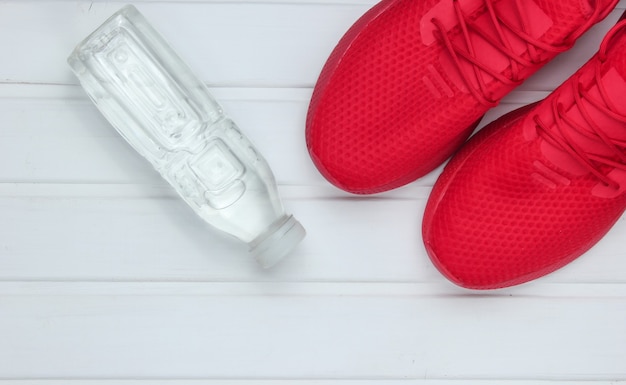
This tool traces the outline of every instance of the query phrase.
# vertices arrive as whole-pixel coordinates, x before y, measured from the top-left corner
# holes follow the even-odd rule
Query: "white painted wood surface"
[[[484,293],[465,291],[446,282],[428,261],[419,236],[422,211],[437,172],[399,190],[368,198],[353,197],[329,186],[311,165],[305,149],[303,127],[311,89],[326,57],[344,31],[376,1],[370,0],[138,1],[134,2],[211,88],[214,94],[273,166],[286,207],[306,226],[309,235],[293,256],[271,271],[262,271],[246,253],[245,247],[211,231],[183,204],[153,170],[110,127],[79,88],[64,60],[76,44],[124,3],[111,1],[34,1],[0,0],[0,290],[0,382],[20,384],[157,384],[301,385],[440,384],[615,384],[626,381],[626,252],[623,241],[626,219],[621,219],[610,233],[588,254],[556,273],[520,287]],[[574,49],[563,54],[487,115],[486,122],[511,109],[543,97],[579,67],[593,52],[626,5],[622,1],[614,13],[580,40]]]

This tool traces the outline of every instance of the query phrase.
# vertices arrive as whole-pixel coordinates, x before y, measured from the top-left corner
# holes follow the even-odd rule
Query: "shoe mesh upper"
[[[438,1],[387,0],[369,13],[348,32],[331,55],[316,85],[307,117],[306,139],[311,156],[323,175],[336,185],[353,193],[374,193],[397,187],[412,181],[430,171],[449,157],[469,135],[487,108],[466,91],[460,90],[450,78],[449,69],[442,66],[440,58],[447,53],[441,42],[427,46],[422,44],[420,28],[423,17]],[[541,39],[547,44],[561,45],[566,37],[581,26],[585,20],[580,0],[555,1],[535,0],[537,4],[554,23]],[[491,82],[489,91],[502,96],[511,90],[497,82]],[[524,77],[528,76],[540,67],[524,68]],[[456,30],[449,33],[459,39],[460,31]],[[495,3],[515,3],[511,0],[500,0]]]
[[[570,159],[569,171],[557,165],[546,155],[544,139],[539,135],[529,137],[529,133],[536,129],[533,115],[549,113],[552,101],[571,100],[575,78],[571,78],[548,98],[535,106],[516,111],[499,119],[483,129],[452,159],[437,182],[429,199],[424,219],[423,234],[427,249],[436,266],[451,280],[462,286],[481,289],[488,289],[513,285],[540,277],[561,267],[579,256],[601,239],[626,209],[626,193],[604,196],[593,193],[601,182],[589,172],[572,172],[577,169],[575,159]],[[608,61],[601,66],[601,75],[613,68],[626,80],[626,38],[622,37],[609,52]],[[587,89],[593,87],[592,74],[599,62],[594,58],[577,73],[587,80]],[[613,126],[612,135],[626,136],[626,124],[620,124],[620,133]],[[604,87],[614,87],[618,84],[604,84]],[[602,172],[608,172],[610,168],[605,166]]]

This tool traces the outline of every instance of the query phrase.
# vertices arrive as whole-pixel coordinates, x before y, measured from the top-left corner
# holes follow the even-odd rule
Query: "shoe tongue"
[[[593,9],[587,0],[560,0],[556,7],[554,0],[501,0],[494,3],[495,13],[507,23],[517,29],[522,30],[522,19],[519,13],[524,12],[527,32],[531,37],[545,44],[554,45],[563,45],[565,39],[578,29],[589,17]],[[509,57],[496,48],[492,44],[470,29],[470,37],[477,60],[498,73],[505,73],[510,70],[511,61]],[[503,25],[501,29],[513,52],[525,58],[531,59],[527,52],[528,46],[520,37]],[[449,55],[445,54],[440,59],[442,66],[446,68],[451,80],[462,90],[467,92],[467,87]],[[474,23],[480,28],[488,33],[495,40],[500,41],[499,35],[487,10],[483,8],[484,12],[474,19]],[[490,91],[493,95],[493,99],[499,99],[511,90],[515,86],[504,86],[498,82],[494,82],[494,78],[480,69],[479,75],[486,84],[492,84]],[[461,58],[461,65],[463,72],[474,87],[478,89],[478,84],[474,74],[474,65]],[[460,4],[463,11],[468,15],[484,6],[484,0],[471,0]],[[446,15],[443,23],[452,28],[452,19],[456,20],[453,9],[448,9],[443,13],[443,8],[431,16],[440,17]],[[454,43],[468,50],[464,35],[460,33],[453,39]],[[536,71],[539,67],[522,69],[520,78],[525,78]],[[540,58],[546,60],[552,58],[555,54],[551,52],[542,52]],[[518,10],[518,3],[522,9]],[[449,20],[446,24],[445,19]]]
[[[626,99],[624,95],[626,92],[626,35],[622,34],[613,41],[607,53],[607,60],[600,65],[600,79],[597,83],[594,79],[587,79],[593,75],[586,76],[581,80],[586,87],[589,98],[604,106],[608,107],[617,114],[626,116]],[[622,141],[626,141],[626,125],[622,122],[611,117],[591,104],[589,101],[583,99],[580,103],[587,112],[589,116],[604,133],[610,138]],[[570,110],[571,116],[578,121],[583,118],[581,108],[581,106],[573,106]],[[590,82],[585,85],[585,81]]]
[[[596,81],[594,77],[596,73],[593,69],[581,77],[581,82],[589,98],[593,100],[598,104],[609,108],[617,114],[626,116],[626,99],[624,95],[626,91],[626,34],[622,33],[612,41],[607,54],[607,60],[600,64],[600,80]],[[570,107],[566,115],[584,127],[588,128],[587,134],[594,136],[593,129],[583,115],[584,110],[588,117],[609,138],[620,141],[626,141],[626,125],[620,121],[615,119],[593,105],[588,100],[583,99],[577,104],[573,103],[573,95],[568,95],[568,100],[563,104]],[[610,155],[610,150],[602,143],[581,134],[573,130],[573,139],[595,154]]]
[[[577,104],[574,97],[574,92],[578,92],[578,84],[567,84],[559,94],[556,101],[563,105],[565,117],[575,122],[585,130],[579,131],[563,121],[562,126],[571,141],[588,153],[608,157],[614,156],[612,150],[598,137],[589,121],[590,120],[609,138],[616,141],[626,142],[626,124],[610,116],[596,107],[584,97]],[[594,58],[580,74],[580,83],[586,96],[600,106],[608,107],[617,114],[626,116],[626,59],[626,34],[623,33],[626,29],[622,28],[619,34],[610,43],[607,53],[607,60],[599,64],[600,79],[596,81],[596,67],[598,59]],[[542,142],[542,152],[556,165],[575,174],[587,173],[583,168],[561,149],[554,147],[547,142]],[[552,108],[552,100],[537,111],[543,122],[548,126],[556,130]]]

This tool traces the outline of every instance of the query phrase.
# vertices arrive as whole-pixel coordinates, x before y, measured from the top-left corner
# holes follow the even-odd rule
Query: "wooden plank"
[[[338,3],[248,2],[161,2],[138,3],[140,9],[200,76],[214,84],[275,86],[279,85],[300,86],[311,83],[334,45],[346,28],[371,6],[372,2],[364,4],[357,2]],[[66,63],[66,58],[78,43],[126,3],[118,1],[94,2],[56,1],[48,2],[3,1],[0,16],[0,26],[13,33],[0,35],[0,45],[13,54],[0,60],[0,80],[7,82],[77,83]],[[31,42],[28,50],[17,46],[23,41]],[[195,22],[201,14],[203,22]]]
[[[184,281],[188,280],[213,281],[272,280],[287,281],[364,281],[425,282],[443,286],[448,284],[434,268],[425,254],[420,235],[421,216],[430,189],[413,186],[375,198],[355,198],[330,187],[280,186],[285,205],[307,228],[308,234],[293,256],[269,271],[261,271],[248,253],[245,246],[222,236],[206,226],[167,186],[139,185],[96,185],[0,184],[0,280],[145,280]],[[607,236],[591,251],[564,269],[543,279],[547,282],[626,282],[622,272],[626,259],[620,236],[626,229],[626,219],[621,219]]]
[[[215,85],[226,86],[312,87],[329,53],[352,23],[377,2],[352,0],[336,1],[309,1],[308,2],[258,1],[188,1],[184,2],[152,1],[139,2],[138,6],[203,80]],[[65,61],[76,44],[125,3],[117,1],[95,2],[55,1],[11,1],[2,1],[0,24],[8,33],[0,34],[0,45],[12,54],[0,57],[0,82],[29,83],[77,84]],[[584,36],[576,47],[528,81],[522,88],[526,90],[542,90],[553,89],[572,73],[598,49],[599,42],[626,7],[623,0],[609,18]],[[194,19],[202,14],[202,23],[186,22]],[[24,41],[29,42],[28,49],[21,49]]]
[[[161,183],[160,177],[114,130],[77,86],[27,85],[0,85],[0,152],[3,160],[0,164],[0,182],[48,182],[127,183],[156,184]],[[283,88],[273,89],[251,88],[215,88],[211,90],[225,110],[255,144],[271,165],[278,183],[289,185],[323,185],[327,184],[313,165],[307,151],[304,136],[304,122],[311,90]],[[485,124],[510,110],[545,97],[546,92],[516,92],[508,97],[500,106],[490,111],[484,119]],[[432,185],[435,173],[417,182],[421,185]]]
[[[617,380],[590,380],[586,381],[536,380],[532,379],[516,380],[500,379],[496,380],[470,379],[443,380],[439,379],[379,379],[373,380],[327,379],[314,380],[298,379],[263,379],[259,380],[253,379],[200,379],[178,378],[154,379],[90,379],[80,378],[62,379],[57,378],[53,379],[0,379],[0,384],[33,385],[81,384],[92,385],[141,385],[145,384],[156,385],[210,385],[221,384],[228,385],[284,385],[288,384],[301,385],[328,385],[332,384],[347,385],[495,385],[517,385],[521,384],[528,385],[552,385],[556,384],[575,385],[620,385],[624,382]]]
[[[13,85],[0,88],[0,112],[0,152],[3,160],[0,164],[0,181],[47,181],[82,181],[92,183],[159,183],[161,178],[152,169],[112,128],[78,87],[32,86],[25,87]],[[219,98],[227,112],[250,138],[270,163],[279,182],[289,184],[322,180],[309,159],[304,140],[304,120],[310,90],[284,89],[265,90],[253,89],[216,89],[215,96]]]
[[[253,283],[222,286],[218,284],[153,284],[143,282],[135,284],[100,285],[35,283],[31,285],[0,283],[0,340],[0,378],[109,378],[132,379],[171,378],[204,379],[442,379],[614,381],[626,379],[624,359],[626,352],[626,285],[564,285],[552,295],[515,294],[501,295],[449,295],[418,286],[396,285],[270,284]]]
[[[316,279],[371,279],[377,276],[408,280],[417,269],[416,252],[406,253],[407,247],[418,249],[417,222],[420,214],[408,215],[405,200],[378,200],[369,202],[342,197],[331,199],[310,195],[309,191],[281,189],[285,198],[285,206],[303,222],[309,235],[293,256],[271,271],[261,271],[248,254],[245,247],[211,230],[169,190],[162,196],[154,196],[151,188],[138,187],[138,193],[127,196],[116,194],[118,186],[76,186],[69,185],[56,196],[8,196],[0,199],[0,230],[0,275],[5,279],[60,279],[167,280]],[[367,235],[379,220],[388,223],[401,223],[404,219],[408,220],[406,228],[392,234],[385,231],[375,238]],[[9,195],[24,194],[23,184]],[[395,273],[405,270],[399,277]]]

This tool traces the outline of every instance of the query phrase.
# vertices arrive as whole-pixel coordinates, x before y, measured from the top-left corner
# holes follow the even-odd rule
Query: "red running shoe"
[[[423,236],[427,250],[433,262],[446,277],[460,286],[476,289],[491,289],[515,285],[543,276],[567,264],[588,250],[605,235],[626,209],[626,21],[621,21],[606,36],[598,53],[575,74],[543,101],[511,112],[487,126],[475,136],[453,157],[436,183],[428,202],[423,223]]]
[[[501,98],[556,55],[570,48],[578,37],[612,10],[618,0],[384,0],[370,10],[353,25],[332,53],[322,71],[312,96],[307,119],[306,138],[309,151],[316,166],[329,181],[344,190],[359,194],[371,194],[402,186],[426,174],[442,163],[466,140],[487,110],[496,105]]]

